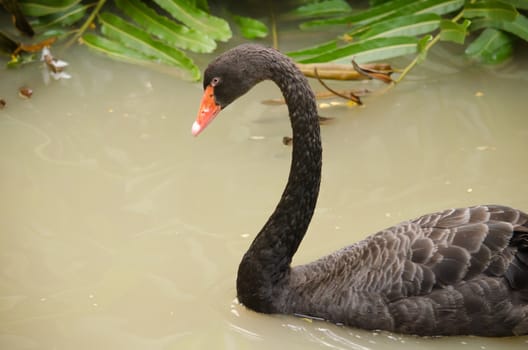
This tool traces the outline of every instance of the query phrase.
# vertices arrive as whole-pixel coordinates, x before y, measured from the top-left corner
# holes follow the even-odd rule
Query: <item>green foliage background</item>
[[[418,54],[423,59],[430,46],[438,41],[448,41],[467,45],[466,54],[477,61],[489,64],[498,64],[511,56],[514,43],[517,38],[528,41],[528,19],[523,13],[528,7],[528,0],[392,0],[388,1],[376,0],[370,1],[374,6],[364,11],[342,10],[345,2],[340,0],[328,0],[298,8],[297,13],[309,17],[316,13],[315,7],[322,7],[328,12],[335,6],[338,14],[323,18],[311,19],[301,24],[302,29],[320,29],[330,26],[350,26],[340,38],[309,48],[290,53],[297,61],[308,63],[349,60],[354,55],[358,61],[378,60],[407,54]]]
[[[500,63],[512,56],[517,41],[528,41],[528,0],[370,0],[370,7],[354,8],[346,0],[298,1],[272,2],[259,2],[267,11],[264,20],[274,24],[275,19],[299,22],[300,30],[324,30],[329,27],[341,28],[342,34],[332,40],[289,53],[291,57],[301,63],[349,62],[353,56],[357,62],[377,61],[404,55],[414,55],[413,65],[426,59],[427,51],[440,40],[465,45],[465,54],[471,59],[486,64]],[[37,34],[36,41],[52,36],[71,43],[78,41],[96,51],[114,58],[138,64],[162,64],[185,73],[186,78],[197,81],[201,73],[191,58],[190,53],[209,53],[215,50],[218,43],[228,41],[233,35],[230,23],[234,24],[243,36],[251,40],[266,37],[269,31],[267,26],[257,18],[246,17],[252,10],[234,13],[243,6],[226,3],[210,6],[206,0],[105,0],[93,1],[71,0],[2,0],[4,7],[12,13],[19,8],[18,16],[26,17]],[[0,45],[8,52],[20,44],[2,32]],[[257,6],[250,1],[245,1],[246,10]]]

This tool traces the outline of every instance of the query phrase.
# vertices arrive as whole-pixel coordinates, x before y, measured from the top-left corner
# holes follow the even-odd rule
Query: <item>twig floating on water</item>
[[[334,94],[343,98],[354,102],[358,104],[358,105],[362,105],[361,99],[357,96],[351,92],[350,93],[349,95],[345,95],[338,92],[329,87],[319,76],[317,71],[317,67],[314,67],[314,74],[317,79],[326,89]]]
[[[317,69],[319,75],[322,79],[333,80],[367,80],[370,78],[359,72],[351,65],[347,65],[331,63],[319,63],[315,64],[297,64],[298,67],[305,76],[315,78],[314,70]],[[381,63],[374,63],[362,65],[362,67],[380,72],[386,73],[394,71],[389,64]]]
[[[352,58],[351,62],[355,70],[365,76],[371,79],[376,79],[388,84],[392,83],[393,81],[390,75],[394,72],[391,70],[381,70],[364,65],[360,65]]]

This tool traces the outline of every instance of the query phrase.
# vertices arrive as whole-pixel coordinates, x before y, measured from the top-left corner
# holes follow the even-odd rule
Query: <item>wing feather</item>
[[[477,206],[466,208],[451,209],[423,216],[380,232],[368,246],[369,255],[382,256],[384,247],[379,246],[380,240],[393,242],[393,249],[400,249],[400,253],[391,259],[398,259],[397,263],[392,262],[391,273],[396,273],[398,277],[391,280],[385,276],[385,287],[391,300],[428,293],[434,288],[440,288],[455,284],[465,280],[470,280],[482,274],[490,276],[506,276],[513,288],[528,288],[528,215],[510,207],[492,206]],[[375,265],[383,263],[376,260]]]

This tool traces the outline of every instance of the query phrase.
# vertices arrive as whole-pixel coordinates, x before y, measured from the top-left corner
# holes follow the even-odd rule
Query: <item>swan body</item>
[[[288,181],[278,205],[245,254],[239,266],[237,281],[237,297],[245,306],[258,312],[294,314],[324,319],[335,323],[372,330],[376,329],[420,335],[460,335],[507,336],[528,334],[528,215],[519,210],[505,206],[485,205],[447,210],[422,216],[381,231],[359,242],[305,265],[291,267],[292,258],[305,234],[313,214],[319,190],[322,153],[317,112],[314,95],[305,78],[291,60],[276,50],[246,43],[228,51],[211,62],[204,74],[204,95],[192,132],[196,137],[219,112],[262,80],[271,79],[278,85],[287,103],[293,132],[292,161]]]

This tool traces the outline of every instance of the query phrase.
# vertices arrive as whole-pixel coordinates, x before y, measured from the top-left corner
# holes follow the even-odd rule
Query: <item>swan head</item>
[[[207,127],[207,126],[221,111],[235,100],[250,90],[254,85],[263,80],[268,78],[266,72],[266,66],[262,58],[262,53],[267,49],[261,46],[252,44],[248,44],[238,46],[222,54],[210,63],[204,73],[204,79],[203,84],[204,90],[197,118],[192,127],[192,134],[196,136]]]

